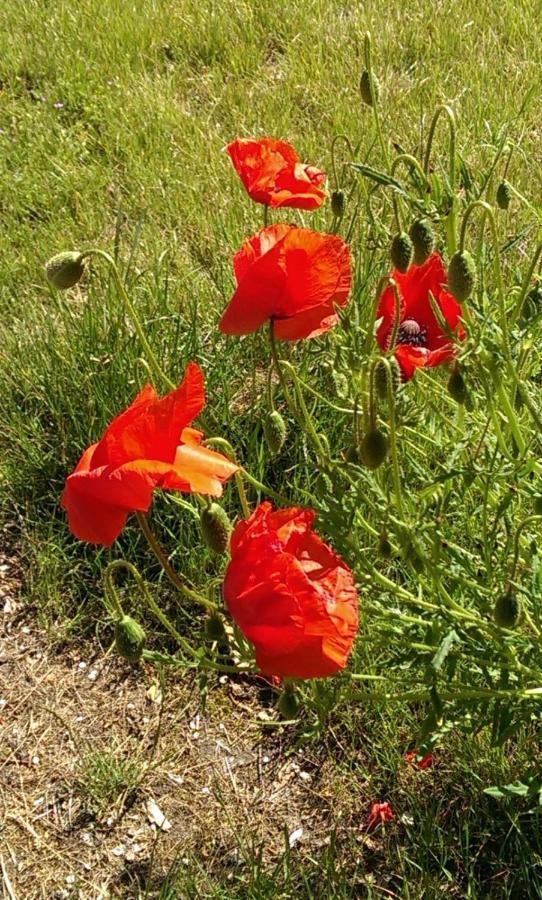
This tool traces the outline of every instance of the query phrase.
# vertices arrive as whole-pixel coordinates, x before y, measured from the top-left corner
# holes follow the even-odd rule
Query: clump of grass
[[[117,745],[95,750],[88,750],[81,757],[77,774],[77,789],[87,810],[98,819],[102,819],[107,815],[118,814],[124,806],[130,803],[144,775],[145,767],[144,762],[137,753],[129,755]]]

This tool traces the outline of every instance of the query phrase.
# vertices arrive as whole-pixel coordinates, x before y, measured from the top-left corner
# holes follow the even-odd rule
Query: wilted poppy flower
[[[358,602],[354,578],[349,568],[312,530],[315,511],[298,508],[274,510],[269,502],[263,502],[249,518],[236,526],[231,539],[232,558],[225,575],[224,596],[230,613],[244,634],[255,646],[257,663],[263,674],[307,679],[329,676],[346,666],[358,628]]]
[[[377,802],[372,804],[367,823],[367,829],[372,830],[379,825],[395,819],[395,812],[388,802]]]
[[[67,510],[70,529],[78,539],[108,546],[119,536],[130,512],[147,511],[150,506],[154,489],[159,488],[220,496],[223,484],[238,468],[222,455],[200,446],[203,434],[188,426],[205,406],[203,374],[197,364],[189,363],[181,386],[160,400],[151,384],[145,386],[127,410],[115,418],[99,441],[86,450],[72,474],[68,477],[61,504]]]
[[[275,323],[275,333],[278,338],[290,340],[317,336],[329,330],[339,320],[334,306],[344,307],[347,303],[352,280],[350,250],[341,238],[283,224],[278,224],[263,229],[244,243],[234,257],[234,268],[237,288],[220,322],[220,330],[226,334],[239,335],[254,332],[268,320],[273,319]]]
[[[405,274],[394,269],[392,276],[396,282],[401,301],[400,318],[395,354],[405,380],[409,380],[417,368],[436,366],[454,359],[455,349],[448,335],[444,332],[435,316],[429,299],[431,293],[451,331],[461,340],[465,337],[465,330],[459,322],[463,315],[462,307],[446,289],[447,275],[441,256],[434,252],[422,266],[412,265]],[[382,350],[387,350],[392,336],[396,315],[394,291],[389,285],[381,295],[376,318],[383,318],[376,335]]]
[[[327,195],[323,187],[326,175],[316,167],[301,163],[295,149],[286,142],[266,137],[258,140],[248,139],[237,139],[228,145],[227,151],[246,190],[252,200],[274,208],[287,207],[313,210],[321,206]]]
[[[432,767],[434,764],[434,756],[430,753],[425,754],[421,759],[418,759],[418,754],[416,750],[410,750],[405,755],[405,761],[411,764],[415,768],[422,770]]]

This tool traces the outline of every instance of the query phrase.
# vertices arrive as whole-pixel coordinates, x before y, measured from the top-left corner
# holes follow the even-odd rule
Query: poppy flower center
[[[397,344],[409,345],[419,347],[426,347],[427,343],[427,329],[422,327],[413,319],[405,319],[400,325],[397,337]]]

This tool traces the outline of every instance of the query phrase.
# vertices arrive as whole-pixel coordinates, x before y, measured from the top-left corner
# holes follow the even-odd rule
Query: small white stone
[[[298,842],[303,835],[303,828],[299,827],[290,833],[288,840],[290,848],[293,848]]]

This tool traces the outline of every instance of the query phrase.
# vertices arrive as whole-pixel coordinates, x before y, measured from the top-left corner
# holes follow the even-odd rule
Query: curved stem
[[[422,168],[418,160],[410,154],[406,153],[401,153],[395,157],[392,163],[390,171],[392,177],[400,164],[406,164],[417,171],[421,178],[424,182],[429,193],[432,187],[426,172]]]
[[[430,158],[436,126],[441,115],[446,115],[449,126],[449,177],[452,203],[447,223],[448,239],[448,249],[451,256],[456,250],[457,199],[455,195],[456,177],[456,124],[454,112],[448,105],[442,104],[436,109],[430,126],[424,159],[423,170],[427,178]]]
[[[113,275],[117,289],[129,317],[138,336],[139,340],[148,359],[149,364],[154,373],[170,390],[176,387],[175,383],[167,376],[161,367],[151,347],[141,322],[131,301],[116,264],[113,258],[106,252],[96,248],[85,251],[82,255],[84,259],[92,256],[96,256],[104,260],[108,265]]]
[[[218,606],[184,584],[174,569],[171,565],[167,556],[160,544],[149,523],[147,516],[141,512],[136,512],[136,517],[146,539],[155,556],[169,580],[176,588],[179,592],[192,601],[214,612],[218,610]]]
[[[366,32],[364,39],[364,47],[365,65],[368,73],[372,102],[372,111],[378,140],[382,150],[383,155],[387,168],[389,168],[389,157],[388,150],[384,141],[382,132],[378,107],[378,99],[376,95],[375,82],[372,66],[371,47],[371,37],[370,32]]]
[[[542,242],[537,245],[537,246],[531,262],[522,283],[521,289],[514,309],[511,314],[511,325],[513,326],[521,313],[522,307],[538,263],[542,255]]]
[[[508,581],[512,582],[515,580],[519,558],[520,544],[519,544],[521,535],[524,529],[533,523],[539,523],[542,518],[542,515],[531,515],[522,521],[517,528],[514,537],[514,553],[513,560]]]
[[[344,134],[341,133],[334,136],[331,145],[331,159],[333,176],[336,190],[340,188],[340,183],[337,170],[335,152],[336,143],[340,140],[345,142],[351,157],[353,157],[354,153],[349,138]]]

